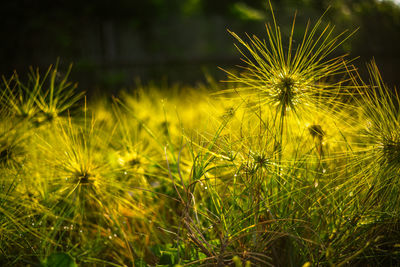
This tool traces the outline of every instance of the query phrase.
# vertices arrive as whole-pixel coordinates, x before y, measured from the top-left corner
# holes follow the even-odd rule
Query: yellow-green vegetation
[[[387,266],[400,264],[400,119],[398,95],[384,84],[375,63],[369,65],[371,81],[362,80],[345,56],[336,55],[336,48],[352,34],[336,34],[331,26],[322,27],[322,18],[313,26],[306,26],[302,42],[293,42],[293,28],[286,43],[274,17],[272,23],[267,25],[266,41],[251,36],[247,42],[234,33],[244,60],[244,68],[228,71],[228,83],[192,88],[176,86],[163,91],[150,85],[123,91],[119,96],[88,101],[68,78],[69,69],[64,76],[57,66],[51,67],[44,73],[31,69],[26,81],[17,75],[3,78],[1,86],[0,133],[0,265],[29,266],[336,266]]]

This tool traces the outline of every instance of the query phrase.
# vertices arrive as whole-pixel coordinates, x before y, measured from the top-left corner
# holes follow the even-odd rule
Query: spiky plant
[[[358,83],[358,88],[360,95],[357,100],[365,117],[364,127],[361,133],[359,141],[364,145],[360,149],[360,155],[363,161],[368,166],[364,169],[363,173],[368,182],[368,186],[372,188],[369,190],[374,192],[374,196],[379,198],[375,199],[379,205],[383,205],[390,209],[394,208],[400,201],[399,195],[400,185],[398,177],[400,170],[400,135],[399,131],[400,123],[400,98],[396,89],[392,90],[384,83],[376,63],[373,61],[368,66],[370,77],[370,85],[363,83]],[[392,203],[386,206],[385,203]]]
[[[262,40],[255,36],[248,36],[249,41],[245,41],[234,32],[230,32],[244,48],[237,47],[243,58],[242,59],[245,64],[241,73],[237,75],[228,71],[228,81],[238,83],[238,87],[232,90],[248,103],[252,105],[270,105],[275,107],[274,115],[280,127],[284,127],[283,120],[288,114],[293,113],[299,116],[306,116],[310,113],[322,108],[322,104],[327,104],[338,101],[338,97],[342,92],[341,87],[346,79],[336,79],[346,72],[346,55],[335,56],[337,48],[353,34],[346,31],[335,36],[334,31],[334,26],[329,25],[323,26],[322,16],[313,26],[308,23],[301,41],[297,45],[294,40],[294,34],[295,18],[292,26],[287,44],[283,39],[281,30],[276,21],[272,7],[270,2],[273,24],[266,24],[267,40]],[[327,83],[333,77],[336,81]]]
[[[21,120],[13,115],[9,111],[6,107],[2,105],[0,112],[0,164],[3,168],[12,167],[17,167],[17,165],[21,165],[24,158],[24,145],[27,138],[31,133],[26,130],[25,124],[26,120]]]
[[[370,77],[369,83],[364,82],[359,76],[353,76],[352,79],[358,92],[353,98],[355,105],[352,112],[352,117],[348,117],[349,123],[354,125],[354,137],[349,137],[349,149],[348,156],[343,158],[347,162],[343,165],[338,165],[339,169],[343,170],[336,174],[340,182],[334,187],[329,196],[330,200],[336,199],[337,203],[341,203],[340,213],[347,219],[338,224],[334,223],[335,232],[328,242],[328,254],[332,261],[337,261],[332,257],[345,247],[348,255],[340,260],[344,262],[347,257],[354,261],[358,260],[363,264],[368,257],[385,264],[392,264],[397,262],[396,241],[399,237],[398,233],[399,221],[399,186],[398,177],[400,168],[397,157],[398,153],[397,146],[400,140],[398,135],[399,119],[399,97],[396,90],[390,90],[383,81],[376,63],[372,61],[368,66]],[[357,244],[350,240],[349,235],[358,237]],[[357,116],[358,109],[362,114]],[[366,256],[361,258],[360,254]]]
[[[8,80],[3,77],[4,95],[2,101],[7,108],[9,113],[17,118],[27,120],[35,126],[43,125],[41,124],[52,121],[59,116],[63,116],[67,115],[67,111],[73,107],[83,96],[85,92],[76,92],[77,85],[68,81],[68,79],[72,66],[71,64],[63,77],[60,73],[58,63],[54,67],[50,66],[44,74],[40,73],[39,69],[30,68],[30,70],[27,81],[22,80],[16,72]]]
[[[15,132],[10,134],[6,129],[6,132],[0,133],[0,165],[3,167],[16,166],[21,164],[24,156],[22,143],[24,138],[24,134]]]
[[[315,185],[306,185],[300,172],[306,173],[300,166],[284,166],[286,170],[279,175],[282,179],[276,180],[278,173],[273,158],[273,143],[266,133],[262,133],[258,136],[251,135],[234,146],[235,156],[232,158],[225,156],[225,150],[218,148],[222,143],[218,133],[208,142],[199,142],[208,145],[194,151],[193,170],[188,179],[184,177],[181,181],[178,176],[176,182],[187,181],[178,188],[181,196],[183,228],[178,243],[184,243],[186,247],[194,247],[206,257],[189,263],[191,264],[200,263],[205,266],[222,265],[231,265],[234,254],[244,261],[249,261],[257,266],[272,266],[276,264],[289,265],[306,257],[302,253],[309,256],[313,250],[317,250],[318,244],[312,240],[319,237],[312,229],[312,223],[318,220],[318,212],[313,211],[320,204],[313,201],[314,197],[318,197],[318,189],[312,191]],[[280,258],[281,252],[291,256],[284,259]],[[199,148],[199,144],[192,143],[187,146]],[[281,181],[280,190],[276,189]]]
[[[39,122],[42,120],[47,121],[52,121],[59,116],[66,116],[68,111],[84,96],[84,92],[76,92],[77,83],[73,83],[68,80],[72,68],[72,64],[70,64],[66,72],[62,73],[59,69],[57,61],[54,67],[50,66],[42,79],[43,84],[40,91],[35,100],[37,106],[41,113],[43,114],[44,118],[38,118]],[[30,80],[40,80],[40,75],[37,69],[36,71],[31,70],[30,76]]]
[[[146,214],[152,214],[152,208],[148,207],[143,211],[146,200],[136,193],[139,189],[130,185],[129,181],[118,179],[122,171],[113,167],[108,161],[108,154],[101,152],[108,150],[112,133],[106,133],[97,127],[94,121],[83,126],[75,125],[70,118],[68,122],[58,121],[57,126],[50,132],[40,133],[37,139],[39,145],[36,157],[42,161],[32,166],[33,172],[37,174],[41,183],[36,183],[37,190],[42,191],[38,199],[49,211],[43,214],[44,229],[47,229],[49,235],[55,242],[63,244],[62,248],[75,247],[75,252],[83,253],[83,257],[78,261],[85,261],[91,257],[85,253],[99,253],[91,256],[110,262],[123,261],[128,258],[132,262],[136,256],[134,248],[140,251],[141,246],[130,246],[130,242],[140,242],[142,245],[149,241],[142,240],[133,232],[128,232],[133,228],[138,232],[149,233]],[[120,259],[111,256],[114,252],[105,250],[105,244],[112,244],[116,248],[124,252]],[[51,253],[55,248],[53,243],[47,243],[43,245],[44,255]],[[89,247],[96,241],[100,243],[96,246],[98,251]],[[104,255],[100,256],[100,251],[104,251]]]

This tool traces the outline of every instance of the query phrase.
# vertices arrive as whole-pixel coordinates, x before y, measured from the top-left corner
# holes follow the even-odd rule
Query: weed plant
[[[151,85],[121,92],[118,97],[88,101],[68,79],[70,68],[62,75],[57,64],[42,74],[39,70],[30,69],[27,80],[14,73],[10,78],[3,77],[1,86],[0,131],[0,266],[306,266],[395,266],[400,264],[400,184],[398,180],[400,170],[399,95],[385,85],[375,62],[369,64],[370,80],[364,83],[345,55],[337,55],[336,49],[353,34],[335,34],[334,27],[325,24],[322,16],[314,25],[308,24],[300,42],[294,42],[294,24],[285,41],[272,11],[273,23],[266,25],[266,41],[254,36],[245,41],[233,32],[245,65],[238,70],[228,70],[228,84],[209,83],[212,88],[189,88],[177,86],[162,90]]]

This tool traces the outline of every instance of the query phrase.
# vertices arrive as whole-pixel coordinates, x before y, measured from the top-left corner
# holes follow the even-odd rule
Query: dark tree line
[[[203,65],[228,65],[234,63],[238,56],[232,45],[233,40],[225,30],[229,28],[240,33],[248,32],[263,36],[263,21],[269,21],[271,17],[267,9],[268,2],[264,0],[186,0],[149,0],[143,1],[121,0],[107,1],[103,0],[91,1],[80,1],[17,0],[2,2],[0,10],[1,17],[0,30],[1,38],[0,61],[0,73],[7,75],[13,70],[24,71],[31,65],[45,67],[59,57],[66,63],[73,61],[77,66],[75,71],[80,79],[88,79],[88,84],[95,83],[98,76],[89,73],[101,69],[115,74],[122,69],[131,69],[125,76],[111,75],[109,82],[119,81],[118,86],[124,85],[131,78],[127,76],[142,75],[150,79],[159,79],[163,72],[173,78],[185,80],[181,71],[177,71],[180,75],[175,78],[173,72],[168,72],[176,67],[190,65],[198,65],[198,70]],[[360,57],[360,65],[374,56],[382,70],[385,80],[392,84],[400,84],[400,76],[395,72],[400,56],[399,44],[400,40],[400,8],[389,1],[367,0],[272,0],[276,16],[284,31],[290,27],[294,12],[297,10],[297,28],[300,36],[308,19],[314,21],[330,6],[325,19],[337,25],[337,31],[360,28],[355,35],[342,49]],[[192,75],[188,74],[188,81],[201,79],[201,70]],[[129,46],[129,42],[133,42],[131,51],[120,48]],[[132,32],[131,37],[125,37],[126,32]],[[152,71],[154,64],[158,71]]]

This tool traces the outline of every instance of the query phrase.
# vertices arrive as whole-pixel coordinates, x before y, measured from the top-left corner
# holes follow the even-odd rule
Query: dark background
[[[64,69],[73,61],[72,80],[79,81],[81,89],[91,92],[98,91],[109,92],[125,87],[132,87],[139,76],[143,83],[153,82],[171,84],[176,82],[193,85],[205,80],[205,72],[218,79],[223,79],[226,75],[216,67],[229,68],[240,63],[240,57],[233,44],[236,40],[227,32],[228,28],[243,37],[245,32],[261,37],[265,36],[265,22],[271,22],[271,15],[267,8],[268,4],[267,0],[118,0],[111,1],[101,0],[92,1],[72,0],[67,1],[29,0],[17,0],[1,2],[0,45],[0,72],[8,78],[14,69],[23,76],[28,70],[29,66],[39,67],[44,70],[59,58]],[[400,84],[400,76],[397,72],[398,62],[400,58],[400,8],[391,1],[365,0],[273,0],[272,2],[278,22],[282,27],[284,36],[288,36],[295,11],[297,10],[296,31],[295,36],[300,39],[308,19],[315,22],[330,5],[330,9],[323,20],[335,24],[337,34],[346,29],[352,31],[360,27],[356,34],[340,48],[341,52],[350,52],[352,57],[361,57],[355,61],[364,76],[366,62],[375,57],[386,82],[391,86]]]

